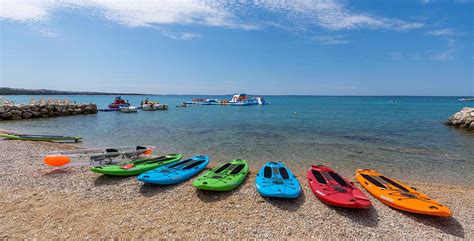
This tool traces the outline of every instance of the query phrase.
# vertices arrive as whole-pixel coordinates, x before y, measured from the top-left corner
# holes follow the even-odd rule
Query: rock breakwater
[[[98,111],[96,104],[28,104],[26,105],[4,105],[0,106],[0,120],[16,120],[36,118],[45,118],[62,116],[66,116],[88,114],[96,114]]]
[[[451,116],[445,124],[447,125],[465,129],[470,130],[474,130],[474,108],[466,107],[465,107],[460,111]]]

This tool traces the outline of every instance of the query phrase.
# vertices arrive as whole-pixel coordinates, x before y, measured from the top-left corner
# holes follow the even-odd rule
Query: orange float
[[[50,166],[58,167],[66,165],[70,163],[71,161],[71,160],[68,156],[62,155],[49,155],[44,157],[44,163]]]

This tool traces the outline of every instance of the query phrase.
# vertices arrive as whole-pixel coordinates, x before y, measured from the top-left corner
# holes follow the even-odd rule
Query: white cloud
[[[193,39],[198,38],[201,36],[198,34],[187,32],[172,32],[164,30],[163,30],[159,32],[161,33],[161,34],[167,37],[178,40],[189,40]]]
[[[45,1],[37,0],[39,1],[23,0],[2,0],[0,3],[0,18],[7,19],[17,21],[39,21],[47,19],[51,11],[55,9],[58,5],[58,3],[51,1]]]
[[[452,48],[445,51],[433,54],[431,57],[432,60],[436,60],[441,61],[451,60],[454,59],[454,56],[456,52],[456,49]]]
[[[34,26],[33,29],[38,32],[43,36],[45,37],[49,37],[51,38],[59,36],[57,34],[57,33],[52,30],[51,29],[39,26]]]
[[[407,21],[353,11],[349,6],[336,0],[301,0],[297,1],[281,0],[226,0],[101,0],[0,0],[0,18],[13,21],[34,22],[46,21],[57,11],[63,10],[80,11],[84,13],[91,13],[102,16],[110,21],[130,27],[142,27],[176,25],[199,25],[252,30],[278,26],[285,30],[304,32],[314,28],[336,31],[367,28],[372,29],[388,29],[398,31],[404,31],[424,27],[423,23]],[[194,38],[190,35],[182,35],[184,39]],[[267,15],[275,16],[270,19]]]
[[[391,52],[393,53],[389,53],[390,58],[394,60],[402,60],[404,58],[404,54],[400,52]]]
[[[342,35],[342,34],[340,35],[322,35],[311,37],[311,39],[317,42],[324,44],[332,45],[349,43],[350,42],[347,38],[346,40],[346,35]]]
[[[457,31],[451,28],[443,28],[445,29],[441,29],[429,31],[425,33],[426,35],[439,36],[450,36],[459,35],[463,33],[458,31]]]

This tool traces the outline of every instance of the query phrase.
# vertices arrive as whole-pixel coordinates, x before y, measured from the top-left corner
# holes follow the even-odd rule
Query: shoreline
[[[0,142],[0,164],[3,170],[0,184],[2,213],[0,217],[0,231],[2,239],[45,238],[154,238],[268,238],[311,239],[328,237],[337,238],[377,239],[398,238],[429,239],[474,238],[474,187],[437,184],[412,181],[406,183],[417,187],[421,191],[449,207],[453,212],[453,217],[446,219],[406,213],[392,209],[368,195],[374,206],[368,210],[352,210],[330,207],[322,203],[314,196],[306,182],[305,173],[295,172],[303,190],[302,196],[295,200],[285,200],[262,198],[255,190],[254,182],[257,169],[251,165],[251,172],[242,186],[233,191],[221,193],[213,193],[197,190],[191,186],[192,179],[180,184],[169,186],[143,185],[133,177],[109,177],[90,172],[87,167],[72,167],[59,171],[43,165],[38,155],[42,151],[48,150],[78,148],[76,145],[38,142],[10,141]],[[215,161],[210,167],[217,165]]]

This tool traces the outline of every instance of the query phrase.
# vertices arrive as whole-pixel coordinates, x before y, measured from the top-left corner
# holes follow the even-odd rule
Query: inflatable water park
[[[264,98],[260,96],[254,97],[250,97],[243,93],[239,94],[234,94],[230,100],[209,99],[203,98],[194,98],[192,101],[184,103],[188,104],[209,105],[220,105],[241,106],[261,105],[265,105],[270,104]]]

